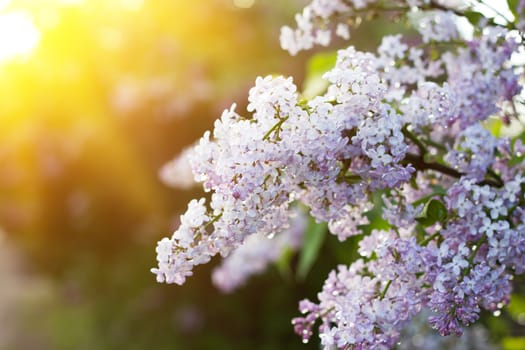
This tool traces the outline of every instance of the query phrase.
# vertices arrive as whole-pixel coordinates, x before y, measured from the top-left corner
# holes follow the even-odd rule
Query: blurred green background
[[[199,191],[179,191],[166,187],[158,178],[159,168],[213,125],[214,120],[235,101],[243,110],[248,92],[257,75],[276,73],[292,76],[301,87],[311,52],[291,58],[279,48],[279,27],[293,22],[293,16],[308,1],[236,0],[0,0],[0,299],[0,350],[67,349],[318,349],[317,341],[304,345],[293,332],[290,319],[298,315],[297,302],[304,297],[314,298],[329,270],[338,263],[350,260],[353,240],[340,245],[334,237],[328,237],[306,281],[298,281],[272,268],[231,295],[223,295],[210,284],[210,272],[219,259],[198,269],[183,287],[157,284],[149,269],[155,266],[155,242],[173,230],[189,199],[200,195]],[[354,37],[356,46],[377,45],[386,23],[362,28]]]
[[[155,242],[173,230],[189,199],[201,194],[197,191],[175,191],[159,182],[159,168],[211,127],[215,118],[234,101],[245,106],[247,93],[257,75],[281,73],[302,78],[306,56],[293,60],[279,48],[278,34],[281,24],[289,22],[306,1],[180,0],[12,0],[0,0],[0,279],[0,349],[304,349],[289,322],[297,313],[297,301],[306,295],[307,287],[284,280],[274,269],[233,295],[223,295],[210,284],[211,266],[201,267],[184,287],[157,284],[149,269],[155,266]],[[311,285],[313,294],[320,285]]]

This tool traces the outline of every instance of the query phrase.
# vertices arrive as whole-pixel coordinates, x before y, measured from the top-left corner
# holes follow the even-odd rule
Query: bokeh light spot
[[[20,11],[12,12],[0,14],[0,61],[8,60],[20,56],[29,54],[37,45],[41,36],[40,32],[33,22],[32,18],[28,13]]]
[[[0,10],[1,10],[5,8],[10,4],[11,0],[0,0]]]
[[[123,8],[130,11],[138,11],[143,7],[144,3],[144,1],[142,0],[122,0],[121,3]]]
[[[233,1],[235,6],[241,8],[249,8],[253,6],[255,2],[255,0],[235,0]]]

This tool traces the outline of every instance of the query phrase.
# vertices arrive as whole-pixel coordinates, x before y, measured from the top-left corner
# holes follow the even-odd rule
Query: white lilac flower
[[[297,332],[302,332],[304,339],[309,339],[311,325],[319,318],[324,326],[320,336],[324,345],[336,344],[338,348],[354,345],[365,348],[381,346],[387,349],[393,347],[399,339],[401,329],[420,309],[425,294],[421,292],[422,282],[416,275],[425,272],[426,265],[424,248],[418,246],[414,240],[397,239],[392,232],[374,231],[371,238],[361,245],[360,249],[367,257],[371,246],[376,246],[375,251],[378,259],[369,261],[365,270],[364,260],[358,260],[349,267],[339,266],[337,271],[332,271],[326,281],[322,292],[318,295],[320,303],[303,302],[301,311],[305,316],[293,320]],[[377,249],[378,242],[383,249]],[[411,265],[405,265],[409,260]]]
[[[191,167],[191,165],[188,157],[191,154],[192,150],[191,148],[185,148],[178,156],[167,163],[161,168],[159,172],[159,176],[163,183],[173,188],[186,189],[196,186],[196,184]]]

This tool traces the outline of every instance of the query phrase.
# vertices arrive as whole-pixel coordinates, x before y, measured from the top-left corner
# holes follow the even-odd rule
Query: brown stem
[[[411,164],[415,169],[420,171],[429,170],[433,170],[452,177],[460,179],[464,174],[450,167],[443,164],[432,162],[426,162],[422,156],[411,153],[407,153],[402,163],[407,164]],[[504,184],[500,179],[496,178],[488,178],[476,183],[481,186],[488,185],[494,187],[502,187]]]
[[[403,163],[409,163],[417,170],[426,170],[431,169],[450,176],[455,178],[459,178],[464,175],[464,174],[454,169],[442,164],[438,163],[431,162],[427,162],[419,155],[411,153],[407,153],[404,159]]]

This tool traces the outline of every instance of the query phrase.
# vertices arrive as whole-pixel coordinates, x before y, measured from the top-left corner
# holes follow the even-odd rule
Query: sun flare
[[[15,58],[27,56],[37,47],[41,34],[40,32],[34,23],[31,15],[26,12],[20,11],[11,11],[13,12],[0,13],[0,62],[6,61]]]

